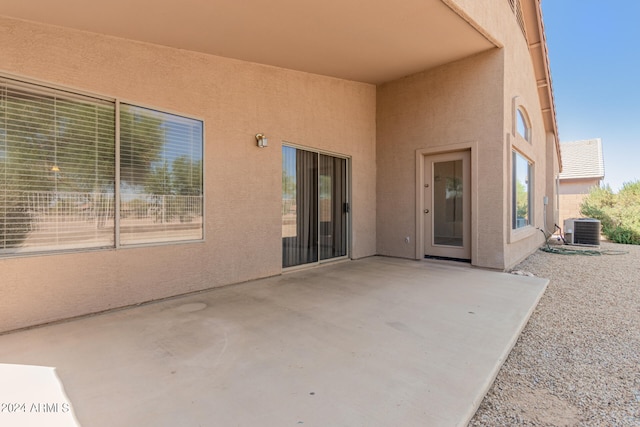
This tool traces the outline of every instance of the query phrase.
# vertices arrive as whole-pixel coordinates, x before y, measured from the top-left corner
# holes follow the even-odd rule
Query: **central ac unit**
[[[573,245],[600,246],[600,232],[601,224],[599,220],[590,218],[573,218],[564,220],[564,236],[567,243]]]

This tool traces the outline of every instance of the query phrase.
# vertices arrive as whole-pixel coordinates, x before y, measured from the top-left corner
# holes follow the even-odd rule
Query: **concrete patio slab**
[[[547,286],[547,280],[476,269],[465,265],[374,257],[355,261],[338,263],[86,318],[0,336],[0,363],[55,367],[81,426],[118,426],[466,426]],[[0,413],[0,425],[6,425],[10,414]],[[0,381],[5,392],[15,385]]]

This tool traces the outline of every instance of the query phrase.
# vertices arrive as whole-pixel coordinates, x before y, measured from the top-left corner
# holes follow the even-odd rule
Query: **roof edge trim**
[[[463,8],[458,5],[454,0],[441,0],[443,3],[464,20],[479,33],[497,48],[502,48],[505,46],[489,33],[473,19],[465,12]]]
[[[546,114],[550,116],[552,129],[549,130],[555,135],[555,146],[558,159],[559,172],[562,172],[563,166],[561,153],[554,93],[551,72],[545,29],[543,19],[541,0],[528,0],[534,2],[535,16],[532,17],[526,16],[530,14],[524,14],[524,19],[534,19],[538,21],[533,24],[537,27],[539,34],[539,40],[535,41],[527,40],[531,55],[539,55],[544,67],[544,77],[538,81],[538,86],[544,93],[548,101],[549,111],[543,111],[543,115]],[[541,85],[541,81],[547,84]]]

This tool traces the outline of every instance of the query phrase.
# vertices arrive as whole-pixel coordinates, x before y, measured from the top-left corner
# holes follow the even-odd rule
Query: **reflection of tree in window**
[[[286,170],[282,170],[282,187],[283,201],[294,201],[292,202],[286,203],[287,207],[287,212],[283,211],[283,213],[287,213],[290,208],[290,205],[295,205],[296,183],[295,176],[288,174]]]
[[[296,157],[296,152],[295,148],[283,146],[282,151],[282,234],[283,238],[291,237],[295,237],[297,233],[297,202],[296,198],[297,192],[297,181],[296,174],[297,168]]]
[[[11,253],[24,251],[113,246],[116,215],[114,207],[116,150],[114,102],[57,90],[46,90],[34,85],[19,83],[0,78],[0,188],[5,189],[0,194],[0,251]],[[121,208],[118,216],[122,219],[132,217],[141,219],[149,213],[149,193],[163,199],[163,219],[172,218],[188,219],[202,214],[202,122],[129,105],[121,104],[120,124]],[[184,234],[175,233],[174,238],[156,231],[155,242],[184,239]],[[121,235],[132,228],[121,222]],[[198,238],[196,229],[190,238]]]
[[[513,155],[513,176],[512,181],[513,191],[512,196],[513,202],[512,211],[512,228],[517,229],[531,224],[530,211],[531,189],[530,185],[531,165],[528,160],[514,150]]]
[[[348,207],[347,200],[346,159],[331,156],[312,151],[283,146],[282,151],[282,231],[283,267],[289,267],[347,255],[347,236],[346,232]]]
[[[433,200],[433,228],[434,234],[433,238],[435,244],[458,246],[462,245],[463,219],[463,189],[462,160],[435,162],[433,168],[434,173]]]
[[[147,201],[147,209],[156,223],[169,223],[173,221],[192,222],[195,216],[201,216],[201,206],[188,196],[202,196],[202,157],[201,146],[198,142],[201,138],[201,129],[196,121],[166,113],[124,104],[121,109],[121,211],[125,215],[131,212],[132,207],[127,205],[129,200],[135,200],[136,210]]]
[[[528,201],[527,193],[528,193],[524,183],[518,180],[516,183],[516,214],[518,219],[522,219],[527,223],[528,213],[528,206],[527,199]]]
[[[456,176],[446,177],[446,197],[447,201],[451,201],[452,206],[451,211],[450,217],[452,221],[456,222],[461,220],[461,212],[458,212],[461,207],[456,205],[461,205],[462,201],[463,192],[462,183],[462,179]],[[446,204],[449,206],[450,202]]]
[[[2,151],[0,162],[0,182],[5,190],[0,196],[0,250],[20,247],[29,233],[35,228],[34,219],[38,214],[48,213],[50,219],[65,217],[90,210],[92,201],[88,192],[113,192],[114,168],[114,105],[110,103],[89,98],[61,93],[55,95],[30,91],[10,86],[0,86],[0,131]]]
[[[332,199],[332,185],[331,176],[327,175],[319,175],[319,187],[320,209],[320,222],[328,222],[332,220],[332,211],[331,207]]]

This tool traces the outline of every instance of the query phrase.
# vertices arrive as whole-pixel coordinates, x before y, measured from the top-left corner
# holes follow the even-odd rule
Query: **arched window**
[[[516,129],[518,134],[524,139],[529,142],[531,142],[531,127],[526,113],[522,107],[518,107],[516,111]]]

